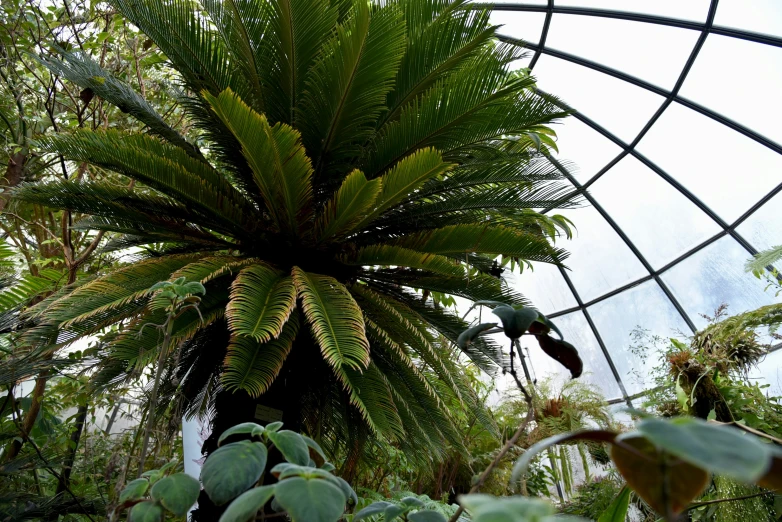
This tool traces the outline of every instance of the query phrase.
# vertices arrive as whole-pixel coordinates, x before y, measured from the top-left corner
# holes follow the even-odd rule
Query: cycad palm
[[[433,346],[437,332],[453,342],[466,324],[414,290],[521,304],[524,299],[488,273],[496,256],[555,263],[565,256],[548,242],[565,223],[531,210],[560,206],[571,200],[557,172],[539,151],[552,143],[545,125],[564,115],[553,101],[534,92],[532,78],[510,71],[521,51],[494,39],[487,12],[445,0],[395,0],[372,6],[360,0],[202,0],[200,11],[186,0],[113,0],[118,9],[155,41],[181,75],[184,103],[205,152],[183,138],[126,86],[83,57],[65,53],[65,61],[47,65],[144,121],[156,137],[106,131],[54,137],[41,143],[43,149],[129,176],[142,184],[134,190],[97,182],[62,182],[28,185],[16,191],[16,198],[89,214],[80,226],[118,233],[115,248],[164,244],[142,261],[92,281],[60,291],[28,312],[40,324],[25,336],[32,343],[65,343],[123,320],[128,326],[112,339],[101,377],[117,380],[154,359],[157,335],[142,324],[163,322],[147,305],[153,283],[183,276],[203,283],[207,289],[198,313],[191,309],[176,320],[173,337],[184,342],[179,372],[184,382],[168,391],[195,411],[220,389],[243,391],[284,412],[286,422],[317,435],[341,433],[349,441],[356,425],[424,454],[460,440],[438,396],[444,388],[431,380],[433,374],[469,405],[473,399],[447,357]],[[495,365],[496,346],[477,340],[466,354],[485,370]]]

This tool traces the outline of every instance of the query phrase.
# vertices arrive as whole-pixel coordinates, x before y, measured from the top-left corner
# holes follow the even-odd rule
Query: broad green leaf
[[[459,502],[473,517],[473,522],[541,522],[555,513],[555,509],[550,503],[540,499],[519,496],[498,498],[490,495],[478,494],[459,496]]]
[[[641,435],[631,433],[616,437],[616,443],[611,446],[610,453],[612,460],[630,488],[652,507],[659,514],[665,514],[667,498],[674,513],[680,512],[707,487],[710,475],[702,469],[682,460],[675,460],[663,466],[663,458],[671,459],[671,455],[665,456],[656,449],[653,443]],[[668,484],[668,491],[663,490],[666,483]]]
[[[380,179],[367,180],[364,174],[358,170],[354,170],[343,181],[340,187],[323,209],[318,218],[316,225],[318,231],[318,240],[322,242],[351,232],[354,227],[363,220],[373,207],[376,199],[382,188],[382,183]]]
[[[408,508],[404,506],[400,506],[395,504],[392,504],[386,508],[383,513],[384,521],[392,521],[396,519],[400,515],[404,513]]]
[[[346,499],[340,488],[330,482],[320,479],[307,479],[299,477],[293,477],[282,481],[276,484],[275,493],[275,498],[279,505],[287,511],[293,522],[336,522],[343,514],[345,507]]]
[[[218,440],[218,446],[222,445],[222,442],[230,436],[239,435],[249,435],[253,438],[258,438],[259,441],[264,432],[264,427],[252,422],[246,422],[234,426],[228,429],[221,434]]]
[[[557,333],[560,339],[560,340],[564,340],[564,336],[556,325],[543,314],[538,311],[538,321],[545,325],[549,328]]]
[[[284,424],[280,421],[276,421],[268,424],[265,427],[266,432],[274,432],[279,431],[279,430],[283,425]]]
[[[362,312],[351,295],[342,284],[332,277],[305,272],[297,267],[293,267],[292,275],[300,298],[303,311],[311,327],[314,336],[326,361],[334,368],[340,368],[344,366],[358,370],[364,370],[370,362],[368,341],[366,335]]]
[[[223,505],[248,489],[259,479],[265,468],[267,459],[267,449],[263,444],[246,441],[242,441],[221,446],[207,458],[201,471],[201,479],[205,492],[216,505]]]
[[[461,349],[466,350],[479,335],[488,330],[498,325],[496,323],[482,323],[469,328],[460,334],[457,339],[457,344]]]
[[[511,481],[515,482],[526,472],[530,464],[538,453],[555,445],[566,442],[576,440],[585,440],[597,442],[612,442],[617,436],[616,432],[605,430],[587,430],[571,433],[565,433],[553,436],[538,442],[529,447],[514,465],[511,476]]]
[[[130,511],[130,517],[129,515],[130,522],[159,522],[163,520],[163,510],[161,505],[153,501],[144,501],[133,506],[133,507]]]
[[[753,436],[730,427],[717,425],[689,417],[683,417],[667,421],[651,418],[642,420],[637,426],[638,431],[647,437],[650,441],[663,450],[705,470],[734,478],[739,481],[754,482],[767,471],[771,463],[771,456],[768,447]]]
[[[416,507],[422,507],[424,506],[424,502],[417,498],[415,497],[409,496],[401,499],[401,502],[406,505]]]
[[[407,514],[407,519],[411,522],[447,522],[446,517],[442,514],[436,511],[428,510],[424,510],[413,513]]]
[[[173,513],[177,516],[184,516],[197,500],[200,492],[200,485],[197,480],[184,473],[177,473],[163,478],[151,487],[151,496],[165,507],[169,511]]]
[[[327,458],[324,452],[321,447],[316,441],[309,437],[302,434],[301,436],[307,445],[310,451],[309,452],[311,458],[314,458],[316,456],[320,457],[325,462]]]
[[[275,485],[268,485],[254,488],[242,494],[231,503],[220,518],[218,522],[246,522],[254,519],[256,514],[269,500],[274,495],[275,489]]]
[[[624,486],[617,496],[603,513],[599,517],[597,522],[625,522],[629,505],[631,490],[626,486]]]
[[[255,339],[260,342],[265,342],[278,337],[295,306],[296,292],[292,279],[288,277],[281,277],[280,273],[267,266],[258,264],[243,269],[235,279],[231,287],[230,301],[226,309],[226,315],[230,328],[234,333]]]
[[[368,518],[384,513],[387,508],[393,505],[392,503],[385,501],[377,501],[364,508],[355,514],[352,522],[359,522]]]
[[[142,498],[149,488],[150,482],[145,478],[138,478],[128,483],[120,494],[119,501],[120,504],[130,500],[136,500]]]
[[[288,462],[306,467],[309,462],[309,449],[304,439],[298,433],[288,430],[283,430],[279,431],[267,431],[267,438],[274,444]]]
[[[501,319],[505,335],[511,339],[518,339],[524,334],[538,317],[538,312],[530,308],[523,308],[518,310],[506,305],[493,308],[492,313]]]

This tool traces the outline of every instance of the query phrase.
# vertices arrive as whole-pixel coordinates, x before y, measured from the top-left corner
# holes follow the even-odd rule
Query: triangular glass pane
[[[571,106],[615,134],[622,140],[629,143],[634,139],[663,102],[661,97],[649,91],[582,66],[549,56],[543,55],[536,66],[534,73],[541,89],[559,97]]]
[[[577,228],[574,239],[557,244],[570,252],[570,257],[563,263],[570,268],[567,272],[583,302],[587,302],[644,276],[649,273],[619,236],[595,208],[586,207],[578,209],[558,211],[563,215],[572,220]]]
[[[683,338],[691,334],[685,321],[655,281],[648,281],[640,285],[589,307],[588,310],[604,342],[628,394],[632,395],[655,386],[653,369],[662,363],[661,354],[670,344],[669,337]]]
[[[556,158],[561,162],[567,164],[568,170],[579,183],[584,184],[621,153],[622,149],[613,142],[576,118],[570,117],[561,124],[553,127],[557,134],[557,146],[560,150]]]
[[[493,10],[490,16],[490,23],[493,25],[501,25],[497,32],[529,43],[536,44],[539,42],[545,18],[545,13],[539,12],[506,11],[498,10]]]
[[[620,389],[601,348],[590,327],[584,315],[580,310],[554,319],[553,320],[569,343],[576,347],[583,362],[583,375],[578,379],[595,386],[609,399],[622,396]],[[554,381],[554,385],[558,387],[570,378],[570,372],[556,361],[546,355],[540,348],[536,340],[531,336],[522,336],[521,341],[522,347],[529,353],[530,363],[529,367],[533,377],[539,381],[549,378]],[[522,370],[518,367],[518,375],[523,377]],[[500,338],[496,342],[503,342]]]
[[[558,267],[545,263],[534,263],[532,268],[525,268],[522,273],[515,272],[511,273],[506,272],[503,276],[508,285],[529,299],[535,307],[545,314],[549,314],[577,306],[577,302],[565,281]]]
[[[599,17],[559,14],[553,16],[546,44],[547,47],[573,54],[621,71],[667,89],[673,88],[699,36],[700,32],[661,25]]]
[[[752,129],[777,143],[782,145],[782,127],[779,123],[782,119],[782,66],[782,48],[713,34],[708,36],[681,91],[682,96],[705,106]]]
[[[765,291],[766,283],[745,272],[744,265],[750,254],[732,238],[727,236],[706,247],[662,274],[662,278],[669,287],[676,298],[699,330],[710,322],[699,314],[712,315],[717,308],[725,304],[729,305],[728,314],[733,315],[776,302],[782,302],[782,297],[775,297],[772,289]]]
[[[662,169],[681,183],[728,223],[732,223],[779,183],[782,179],[782,156],[762,145],[709,118],[674,102],[669,106],[660,118],[640,142],[637,149]],[[725,153],[715,153],[715,147]]]
[[[763,360],[759,362],[758,366],[751,370],[749,377],[750,382],[760,385],[769,384],[768,388],[763,391],[771,397],[777,397],[782,396],[782,350],[779,349],[766,356]]]
[[[706,19],[709,6],[709,0],[635,0],[631,1],[625,0],[555,0],[555,6],[572,6],[624,11],[647,14],[680,19],[702,21]]]
[[[782,3],[778,0],[754,0],[750,2],[743,0],[720,0],[714,22],[715,25],[772,35],[782,36]]]
[[[590,186],[590,192],[629,238],[653,268],[660,268],[698,244],[720,232],[720,227],[681,193],[634,157],[627,156]]]
[[[782,208],[782,192],[779,193],[757,210],[737,227],[737,232],[753,246],[758,250],[765,250],[782,244],[782,214],[779,209]]]

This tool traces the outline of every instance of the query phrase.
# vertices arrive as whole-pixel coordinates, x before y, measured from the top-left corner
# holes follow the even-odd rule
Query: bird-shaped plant
[[[356,434],[373,433],[427,458],[460,439],[439,396],[447,392],[472,405],[473,396],[448,357],[434,347],[437,333],[454,342],[467,323],[416,292],[456,295],[471,300],[492,299],[516,306],[527,302],[489,273],[497,257],[559,264],[566,255],[550,241],[568,227],[565,219],[532,210],[572,205],[573,195],[543,153],[554,146],[548,124],[566,115],[553,98],[535,92],[533,77],[513,70],[521,49],[498,41],[487,10],[451,0],[393,0],[375,3],[341,0],[111,0],[118,10],[157,44],[181,78],[180,101],[198,135],[187,141],[126,84],[108,75],[85,56],[63,51],[63,61],[47,61],[48,66],[147,124],[150,134],[126,134],[112,130],[51,137],[40,142],[41,150],[128,176],[139,183],[132,189],[101,182],[60,181],[25,185],[14,193],[17,199],[88,214],[77,226],[116,233],[108,248],[141,248],[142,259],[93,280],[66,287],[30,310],[27,316],[39,324],[24,336],[31,343],[61,345],[122,321],[125,328],[109,337],[100,378],[109,384],[156,360],[157,333],[141,326],[163,321],[163,311],[150,309],[152,283],[184,277],[205,285],[198,311],[186,310],[173,322],[172,342],[183,343],[178,387],[165,392],[192,413],[217,404],[216,432],[243,420],[236,411],[224,412],[214,397],[259,397],[258,403],[280,410],[287,425],[323,439],[342,440],[351,452],[360,445]],[[482,369],[496,368],[496,346],[478,339],[463,350]]]

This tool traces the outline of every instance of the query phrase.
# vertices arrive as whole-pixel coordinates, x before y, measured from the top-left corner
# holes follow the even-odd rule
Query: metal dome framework
[[[715,24],[719,0],[710,0],[705,21],[693,21],[641,13],[597,8],[560,5],[553,0],[547,0],[545,5],[522,3],[500,3],[493,6],[494,11],[511,12],[546,13],[538,44],[527,43],[518,35],[502,34],[501,39],[510,43],[520,44],[534,52],[528,67],[534,69],[542,55],[546,55],[584,67],[630,84],[662,97],[662,102],[631,142],[624,140],[589,116],[575,108],[574,117],[620,148],[620,152],[585,182],[579,182],[556,158],[551,160],[576,188],[589,189],[624,158],[632,157],[647,167],[704,213],[720,230],[716,233],[694,245],[664,265],[656,267],[651,263],[621,226],[590,192],[584,191],[585,199],[603,218],[642,265],[647,274],[589,299],[584,299],[567,271],[559,267],[560,273],[575,299],[576,305],[548,312],[549,317],[555,318],[581,313],[586,320],[621,394],[610,398],[611,403],[626,403],[632,406],[632,400],[644,394],[644,390],[631,394],[612,355],[611,350],[592,315],[592,307],[650,281],[654,281],[692,333],[697,330],[696,322],[662,275],[728,235],[744,249],[748,258],[760,250],[736,229],[782,190],[782,183],[778,184],[743,212],[738,218],[728,222],[691,190],[636,148],[670,106],[678,104],[712,120],[782,156],[782,145],[741,123],[684,96],[680,92],[709,35],[718,35],[782,49],[782,38]],[[553,17],[560,14],[628,21],[696,31],[699,35],[672,88],[666,89],[638,77],[595,61],[550,47],[546,44]]]

